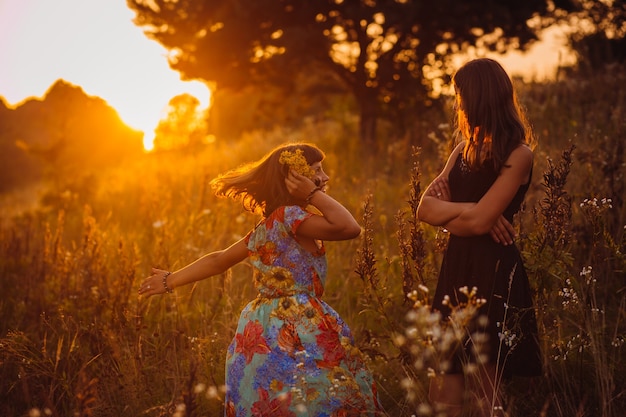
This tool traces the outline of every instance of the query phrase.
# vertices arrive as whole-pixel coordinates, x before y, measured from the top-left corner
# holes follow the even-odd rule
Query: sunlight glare
[[[123,121],[131,127],[144,132],[144,147],[151,150],[154,131],[171,98],[180,94],[187,93],[196,97],[205,108],[209,105],[210,89],[200,81],[182,81],[178,73],[169,68],[167,61],[167,51],[158,43],[148,39],[132,21],[134,14],[123,1],[91,0],[1,0],[0,5],[0,38],[6,40],[0,44],[0,94],[10,107],[15,107],[25,100],[34,97],[41,97],[58,78],[81,87],[88,95],[102,98],[115,108]]]

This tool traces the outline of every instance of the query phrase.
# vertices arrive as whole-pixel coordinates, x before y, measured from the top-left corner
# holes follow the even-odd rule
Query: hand
[[[448,180],[445,178],[436,178],[430,185],[426,191],[426,195],[428,195],[444,201],[450,201],[451,197]]]
[[[317,188],[314,182],[305,176],[298,173],[290,169],[288,174],[285,179],[285,184],[290,194],[294,197],[300,200],[306,200],[307,198],[314,189]]]
[[[509,221],[501,215],[500,216],[494,225],[489,232],[489,233],[492,238],[496,243],[500,243],[506,246],[512,244],[516,234],[515,230]]]
[[[168,272],[168,271],[155,268],[152,268],[152,275],[144,279],[140,286],[138,291],[139,295],[148,297],[154,295],[158,294],[162,294],[166,292],[166,288],[163,284],[163,278]]]

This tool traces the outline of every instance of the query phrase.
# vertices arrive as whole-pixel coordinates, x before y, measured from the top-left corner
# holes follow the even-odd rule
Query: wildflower
[[[414,310],[409,310],[406,315],[406,320],[409,322],[413,322],[417,321],[418,317],[418,315],[416,311]]]
[[[580,273],[581,278],[582,277],[585,277],[591,274],[592,272],[592,266],[586,266],[585,268],[584,266]]]
[[[420,403],[417,409],[417,414],[421,416],[428,416],[432,415],[432,409],[428,404],[424,403]]]
[[[403,378],[400,383],[400,384],[404,389],[408,389],[412,388],[415,384],[413,379],[409,378]]]
[[[478,371],[478,366],[474,363],[466,363],[464,367],[464,373],[468,375],[477,373]]]
[[[297,149],[295,152],[287,151],[282,152],[279,158],[279,162],[282,164],[288,165],[290,169],[292,169],[298,173],[312,179],[313,175],[314,177],[315,172],[310,166],[307,162],[301,149]]]
[[[406,342],[406,337],[400,334],[395,334],[393,338],[393,341],[396,346],[404,346],[404,345]]]
[[[182,417],[185,415],[186,407],[184,403],[180,403],[176,405],[176,409],[173,415],[175,417]]]
[[[612,199],[606,197],[599,200],[596,198],[589,199],[587,198],[582,201],[579,206],[583,209],[586,209],[597,213],[604,209],[612,209]]]
[[[502,332],[498,334],[500,340],[502,343],[503,341],[506,346],[513,347],[514,345],[514,341],[517,335],[508,330],[506,330]]]
[[[416,339],[418,335],[418,332],[416,328],[415,327],[411,327],[406,330],[406,334],[409,339]]]
[[[215,386],[211,386],[207,388],[206,394],[207,398],[212,399],[214,399],[218,397],[218,390]]]
[[[198,394],[202,392],[206,389],[206,385],[203,383],[199,383],[194,386],[194,391],[197,395]]]

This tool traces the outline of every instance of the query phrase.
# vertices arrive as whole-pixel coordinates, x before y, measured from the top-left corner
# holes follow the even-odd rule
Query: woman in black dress
[[[463,288],[476,288],[477,298],[485,300],[473,322],[467,329],[468,338],[455,353],[453,361],[440,377],[431,380],[430,398],[435,408],[445,410],[450,417],[460,415],[466,394],[474,395],[484,416],[503,416],[500,388],[502,379],[515,375],[536,376],[541,374],[541,360],[537,338],[537,329],[528,280],[520,253],[513,241],[515,232],[511,224],[528,190],[532,175],[534,138],[519,104],[510,78],[500,64],[491,59],[481,58],[469,62],[459,69],[452,79],[456,94],[456,122],[461,140],[451,154],[443,170],[426,189],[418,208],[418,219],[431,225],[445,227],[451,234],[445,253],[433,302],[433,309],[441,312],[445,319],[453,307],[467,300]],[[477,343],[469,338],[477,330],[487,340],[476,353]],[[467,378],[470,370],[476,378]]]

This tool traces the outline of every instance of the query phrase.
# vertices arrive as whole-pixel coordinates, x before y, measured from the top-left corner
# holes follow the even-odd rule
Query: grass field
[[[146,301],[137,296],[138,284],[153,266],[175,270],[205,253],[225,247],[242,236],[259,220],[232,201],[215,197],[207,183],[218,173],[258,158],[274,146],[285,141],[313,141],[328,153],[325,167],[331,178],[329,192],[353,212],[365,230],[358,240],[327,243],[329,277],[324,298],[348,322],[361,349],[367,354],[380,390],[380,398],[390,416],[433,415],[427,404],[428,379],[436,372],[428,363],[444,354],[441,334],[451,331],[435,323],[428,308],[446,238],[444,231],[415,223],[413,212],[421,192],[441,167],[449,149],[451,133],[446,116],[424,115],[416,122],[414,139],[389,137],[381,127],[382,153],[365,157],[356,138],[356,121],[351,115],[335,113],[325,121],[308,122],[296,131],[284,129],[246,135],[234,143],[213,143],[200,153],[149,153],[131,165],[47,188],[38,205],[15,215],[10,196],[5,196],[0,235],[0,416],[215,416],[223,414],[225,353],[242,307],[255,296],[249,264],[243,263],[224,274]],[[520,84],[520,94],[540,142],[535,154],[534,181],[517,222],[519,238],[536,301],[545,367],[544,376],[533,381],[513,380],[506,384],[510,416],[619,417],[626,413],[624,342],[626,336],[625,211],[626,72],[612,71],[600,75],[550,84]],[[472,311],[471,303],[457,313],[460,322]]]

